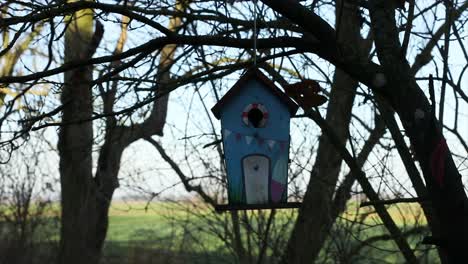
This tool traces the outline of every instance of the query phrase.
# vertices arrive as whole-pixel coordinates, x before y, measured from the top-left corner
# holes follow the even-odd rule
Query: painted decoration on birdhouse
[[[296,113],[298,106],[258,69],[249,69],[240,79],[212,109],[215,116],[221,120],[222,137],[227,175],[229,205],[253,205],[266,204],[271,205],[287,203],[287,195],[288,169],[290,137],[290,118]]]

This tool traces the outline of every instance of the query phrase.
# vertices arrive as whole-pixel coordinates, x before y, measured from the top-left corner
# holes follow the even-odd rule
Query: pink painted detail
[[[280,143],[280,148],[283,152],[285,149],[286,145],[282,140]]]
[[[241,135],[238,133],[236,133],[236,141],[240,141],[241,139]]]
[[[271,196],[272,202],[276,203],[280,201],[285,188],[285,185],[282,184],[274,180],[271,180]]]
[[[446,155],[448,151],[448,147],[444,138],[442,138],[437,144],[436,148],[434,150],[431,155],[431,169],[432,175],[437,183],[438,183],[441,188],[443,186],[445,171],[445,161]]]

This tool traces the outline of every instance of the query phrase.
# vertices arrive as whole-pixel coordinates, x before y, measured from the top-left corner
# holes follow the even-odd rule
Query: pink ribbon
[[[448,147],[444,138],[442,138],[438,143],[431,156],[431,169],[432,175],[437,183],[438,183],[441,188],[443,186],[445,171],[445,158],[448,151]]]

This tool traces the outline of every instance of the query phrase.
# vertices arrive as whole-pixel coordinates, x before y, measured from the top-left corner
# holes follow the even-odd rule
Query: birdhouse
[[[298,109],[298,105],[284,93],[269,79],[260,70],[250,68],[218,102],[212,109],[213,114],[221,121],[222,139],[227,176],[228,199],[229,203],[224,210],[274,208],[287,207],[287,192],[290,134],[290,119]]]

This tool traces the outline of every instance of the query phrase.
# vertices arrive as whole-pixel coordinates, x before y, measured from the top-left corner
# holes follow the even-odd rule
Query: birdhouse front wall
[[[228,102],[223,107],[220,113],[224,151],[228,180],[228,196],[230,204],[261,204],[287,202],[287,183],[290,121],[291,115],[286,105],[261,82],[253,79],[246,82],[245,87]],[[259,127],[255,127],[247,118],[248,111],[253,108],[257,108],[261,110],[264,119]]]

